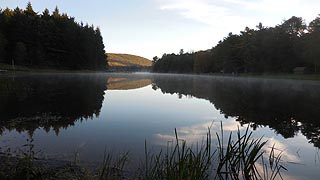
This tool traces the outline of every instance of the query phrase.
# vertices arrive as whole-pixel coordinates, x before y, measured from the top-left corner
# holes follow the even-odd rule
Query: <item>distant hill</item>
[[[150,60],[139,56],[127,54],[123,54],[107,53],[108,61],[108,65],[112,67],[126,67],[130,66],[141,67],[148,67],[152,66],[152,61]]]

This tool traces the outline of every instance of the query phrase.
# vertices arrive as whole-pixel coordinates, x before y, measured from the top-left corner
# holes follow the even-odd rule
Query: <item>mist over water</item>
[[[254,78],[225,77],[142,73],[123,74],[41,74],[10,76],[0,76],[0,143],[2,150],[6,147],[19,148],[25,144],[27,139],[33,138],[36,149],[41,150],[41,156],[58,159],[72,159],[76,151],[80,155],[80,159],[86,162],[99,162],[105,149],[114,152],[124,152],[129,151],[133,161],[143,154],[145,139],[151,148],[155,150],[165,146],[169,140],[174,139],[174,128],[177,128],[180,138],[186,140],[189,144],[200,142],[206,134],[207,129],[210,125],[213,132],[219,132],[221,121],[226,132],[235,131],[239,127],[242,131],[249,125],[255,137],[262,137],[269,142],[266,150],[275,143],[277,148],[284,151],[283,160],[287,162],[288,171],[283,176],[298,179],[314,179],[320,175],[317,169],[319,168],[320,126],[320,83],[316,81],[282,80]]]

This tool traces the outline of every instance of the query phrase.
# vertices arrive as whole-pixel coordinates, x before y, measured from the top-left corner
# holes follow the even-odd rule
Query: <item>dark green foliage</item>
[[[170,55],[164,54],[161,58],[156,61],[154,61],[153,70],[153,71],[157,72],[172,73],[192,73],[193,71],[193,67],[194,63],[193,54],[185,53],[187,54],[182,54],[178,55],[174,54],[168,54]],[[183,53],[183,51],[179,52],[182,53]]]
[[[304,40],[304,45],[305,49],[304,53],[304,57],[308,63],[312,64],[314,68],[314,72],[317,73],[318,71],[318,67],[320,64],[320,48],[319,44],[320,40],[320,16],[319,16],[309,24],[309,28],[308,29],[309,33],[305,35]]]
[[[7,42],[4,36],[1,32],[0,30],[0,62],[3,62],[4,61],[5,53],[5,49]]]
[[[320,22],[319,17],[310,23],[308,28],[302,18],[294,16],[275,27],[264,27],[260,22],[256,29],[251,29],[247,27],[237,35],[231,33],[210,50],[204,51],[199,55],[189,56],[194,64],[193,69],[185,68],[189,67],[187,61],[186,54],[180,53],[180,55],[165,55],[154,64],[153,70],[156,72],[174,72],[212,73],[230,73],[234,74],[241,73],[292,73],[296,67],[307,67],[306,72],[312,72],[317,73],[320,62],[319,58],[320,30]]]
[[[22,42],[17,42],[15,47],[13,55],[13,60],[14,58],[15,63],[20,64],[24,64],[25,62],[25,57],[27,56],[27,52],[26,45]]]
[[[47,8],[41,15],[34,11],[30,2],[29,2],[25,10],[17,8],[13,10],[8,9],[0,10],[0,62],[11,64],[13,60],[18,65],[41,67],[60,69],[66,69],[77,70],[81,69],[96,70],[105,70],[107,65],[105,55],[104,46],[99,28],[95,28],[92,26],[84,26],[76,22],[73,17],[70,17],[66,14],[60,14],[59,10],[57,6],[51,15]]]

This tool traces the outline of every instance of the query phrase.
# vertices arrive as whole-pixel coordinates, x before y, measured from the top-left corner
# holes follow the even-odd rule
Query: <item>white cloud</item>
[[[162,10],[175,10],[179,11],[179,14],[186,18],[191,19],[210,25],[214,25],[215,21],[219,20],[219,16],[222,17],[222,16],[226,16],[229,14],[227,13],[228,9],[227,8],[211,5],[204,1],[198,0],[199,1],[192,0],[186,1],[176,0],[175,2],[162,5],[160,8]]]
[[[220,1],[198,0],[175,0],[171,1],[165,0],[163,1],[158,1],[161,10],[177,11],[177,13],[185,18],[197,21],[198,22],[206,24],[212,27],[218,28],[231,27],[235,27],[235,24],[244,26],[246,26],[242,24],[250,23],[251,19],[245,17],[239,16],[239,15],[232,6],[236,4],[224,1]],[[233,22],[231,24],[228,22]]]
[[[267,152],[267,154],[269,154],[273,146],[275,147],[275,156],[277,156],[280,152],[281,154],[281,159],[286,162],[295,163],[301,163],[301,159],[298,156],[298,154],[294,153],[288,149],[288,146],[279,140],[278,140],[273,137],[269,138],[263,138],[263,140],[267,141],[266,145],[263,148],[263,150]]]
[[[220,121],[208,121],[208,122],[197,124],[192,126],[188,126],[177,128],[179,139],[186,141],[188,145],[200,143],[205,139],[208,132],[208,128],[210,127],[213,143],[217,143],[216,135],[215,134],[216,132],[220,135],[221,126]],[[301,163],[301,160],[296,152],[288,147],[288,145],[284,142],[274,137],[263,137],[262,141],[267,141],[266,145],[263,147],[263,151],[267,152],[268,156],[272,147],[275,146],[275,157],[281,152],[282,160],[285,162],[297,163]],[[226,139],[228,137],[230,132],[233,132],[234,138],[238,129],[239,128],[243,135],[248,125],[243,126],[239,126],[239,123],[231,118],[231,119],[223,121],[223,131]],[[166,146],[168,142],[174,141],[175,137],[174,133],[166,134],[159,134],[154,135],[154,142],[159,145]],[[258,137],[253,136],[253,138],[259,138],[260,134],[259,136],[257,133]]]
[[[320,1],[310,0],[233,0],[156,0],[161,10],[166,10],[175,11],[180,15],[185,18],[209,25],[210,26],[223,29],[228,32],[229,31],[238,32],[246,26],[254,27],[256,25],[260,22],[265,23],[269,26],[273,26],[280,23],[284,19],[293,16],[301,16],[307,20],[308,22],[315,18],[319,12],[318,8],[320,5]]]
[[[221,125],[219,120],[215,121],[210,121],[203,123],[197,124],[192,126],[188,126],[177,128],[178,135],[180,140],[185,140],[189,145],[192,144],[200,143],[206,136],[208,132],[208,128],[210,128],[211,132],[212,139],[216,139],[216,134],[214,133],[220,133],[221,129],[220,130]],[[246,128],[245,126],[241,127],[239,127],[239,123],[233,119],[231,117],[231,119],[224,121],[223,122],[223,130],[225,134],[229,134],[232,130],[234,132],[238,130],[238,127],[241,131],[242,130]],[[169,134],[156,134],[154,135],[155,141],[154,139],[155,144],[162,145],[166,146],[167,142],[175,140],[175,136],[173,132]]]

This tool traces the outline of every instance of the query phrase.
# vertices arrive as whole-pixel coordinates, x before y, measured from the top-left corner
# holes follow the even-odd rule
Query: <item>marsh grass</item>
[[[273,180],[279,177],[279,178],[283,179],[283,177],[281,175],[281,170],[288,170],[281,164],[283,164],[281,159],[283,150],[278,153],[276,153],[277,149],[275,147],[275,143],[271,148],[269,155],[268,163],[263,162],[265,161],[263,155],[262,157],[263,173],[264,179],[268,179]]]
[[[283,165],[281,158],[283,153],[276,149],[275,145],[269,148],[269,152],[266,151],[266,141],[262,138],[253,138],[248,125],[248,127],[243,133],[238,129],[234,136],[232,132],[227,136],[224,136],[224,130],[221,122],[221,132],[216,134],[216,146],[212,144],[211,131],[209,127],[204,140],[194,145],[188,145],[186,140],[180,139],[177,131],[175,128],[175,140],[167,142],[166,148],[156,152],[150,151],[146,140],[145,142],[143,163],[138,167],[136,172],[128,172],[125,167],[129,162],[129,154],[128,152],[118,156],[109,153],[105,150],[102,161],[97,171],[93,171],[88,168],[84,168],[77,165],[78,159],[75,157],[75,162],[58,167],[48,167],[34,163],[37,158],[34,151],[33,140],[31,140],[25,145],[26,149],[21,158],[13,158],[9,150],[1,157],[0,170],[0,179],[80,179],[115,180],[128,179],[147,180],[197,180],[226,179],[235,180],[242,179],[247,180],[256,179],[267,180],[282,179],[281,172],[286,169]]]
[[[221,122],[221,133],[216,133],[217,141],[217,147],[213,149],[210,128],[208,130],[205,141],[200,145],[192,146],[188,146],[185,140],[180,140],[176,129],[175,132],[175,140],[172,142],[168,142],[165,153],[162,149],[159,153],[149,153],[146,141],[145,144],[145,154],[144,175],[144,179],[189,180],[226,179],[230,179],[234,180],[243,179],[249,180],[254,179],[273,180],[277,178],[282,179],[281,171],[287,169],[282,165],[281,156],[281,152],[277,154],[274,146],[272,147],[268,156],[268,160],[265,159],[267,152],[262,148],[266,146],[267,141],[263,141],[263,137],[257,139],[252,137],[252,132],[249,132],[249,125],[243,134],[239,128],[234,139],[231,131],[226,142],[224,139],[224,130]]]
[[[223,127],[221,122],[221,134],[216,133],[218,144],[217,150],[218,156],[216,161],[218,165],[216,171],[216,177],[219,177],[221,179],[257,179],[272,180],[278,177],[282,179],[280,172],[287,169],[282,165],[281,158],[281,152],[276,154],[275,151],[275,146],[272,147],[268,157],[268,163],[266,162],[264,156],[268,153],[262,148],[266,146],[267,141],[263,141],[263,137],[256,139],[252,137],[252,132],[249,132],[249,125],[243,135],[238,127],[236,138],[232,140],[232,131],[229,135],[228,141],[224,145],[223,134]]]
[[[127,152],[124,154],[116,157],[116,158],[105,150],[104,152],[104,156],[98,172],[98,179],[101,180],[118,180],[123,179],[125,178],[124,173],[125,169],[124,171],[125,166],[128,162],[128,157],[129,153]]]
[[[147,143],[145,141],[145,155],[144,174],[144,179],[152,179],[156,180],[160,179],[175,180],[182,180],[195,179],[200,180],[209,178],[209,173],[213,158],[215,152],[211,152],[211,139],[210,128],[206,137],[206,142],[200,145],[196,145],[196,147],[188,146],[185,140],[178,139],[178,134],[175,128],[175,140],[167,143],[166,151],[161,150],[158,154],[154,154],[149,152],[147,147]]]
[[[0,172],[0,179],[3,180],[16,180],[23,179],[27,180],[40,179],[46,179],[50,176],[52,175],[53,171],[40,166],[35,166],[34,162],[37,158],[35,157],[36,153],[34,150],[33,139],[27,139],[27,143],[23,145],[22,149],[17,150],[13,152],[12,152],[10,148],[7,148],[5,152],[1,157]]]
[[[42,160],[36,157],[39,155],[40,151],[35,151],[32,137],[31,139],[27,139],[27,143],[23,145],[21,149],[18,149],[13,151],[8,147],[4,152],[0,154],[0,179],[3,180],[55,180],[84,179],[89,179],[83,169],[79,167],[74,165],[76,163],[63,163],[56,161],[50,161],[50,162]]]

